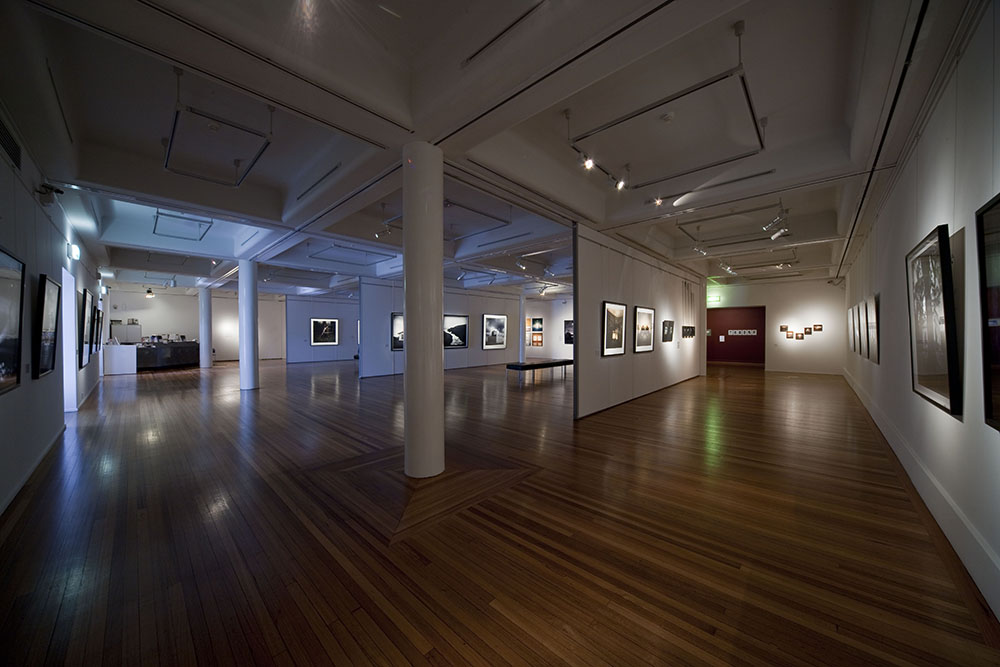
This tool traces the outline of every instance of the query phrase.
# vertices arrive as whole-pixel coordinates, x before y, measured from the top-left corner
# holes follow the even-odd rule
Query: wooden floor
[[[555,378],[518,388],[500,366],[446,373],[447,473],[416,483],[402,476],[402,377],[356,380],[356,361],[304,365],[264,364],[260,391],[240,393],[236,366],[106,378],[0,521],[0,665],[70,664],[480,664],[754,664],[1000,664],[998,628],[843,378],[778,374],[730,366],[575,423],[572,419],[572,382]]]

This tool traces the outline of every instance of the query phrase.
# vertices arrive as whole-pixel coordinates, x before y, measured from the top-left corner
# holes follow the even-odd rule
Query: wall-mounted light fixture
[[[152,288],[147,288],[145,296],[146,299],[150,299],[155,298],[155,295],[151,289]]]
[[[67,243],[67,257],[72,260],[79,260],[81,256],[81,252],[80,248],[77,244]]]

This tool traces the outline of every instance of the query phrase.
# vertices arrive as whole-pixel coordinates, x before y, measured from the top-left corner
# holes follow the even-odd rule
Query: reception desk
[[[165,343],[146,343],[134,345],[105,345],[103,349],[104,353],[105,375],[133,374],[139,371],[165,369],[195,365],[199,365],[199,344],[195,342],[169,342]]]
[[[166,342],[162,343],[144,343],[136,346],[136,364],[138,370],[152,370],[194,365],[199,365],[199,344],[195,342]]]

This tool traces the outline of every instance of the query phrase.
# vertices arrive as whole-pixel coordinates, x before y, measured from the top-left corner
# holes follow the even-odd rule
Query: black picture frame
[[[12,254],[0,247],[0,395],[19,387],[21,379],[21,358],[23,323],[23,301],[25,274],[25,264]]]
[[[605,301],[602,304],[601,357],[625,355],[625,338],[627,314],[627,304]]]
[[[696,335],[696,327],[691,325],[682,325],[682,338],[694,338]]]
[[[867,324],[867,329],[866,333],[868,344],[868,356],[869,360],[876,364],[879,364],[880,356],[880,345],[879,312],[880,300],[878,294],[874,294],[867,297],[866,302]]]
[[[335,346],[339,345],[339,337],[340,327],[338,318],[310,318],[310,346]]]
[[[575,324],[574,320],[564,320],[564,344],[568,345],[572,345],[574,343],[575,335]]]
[[[1000,241],[1000,193],[976,211],[976,237],[979,271],[979,289],[981,320],[982,362],[984,397],[984,415],[986,424],[1000,431],[1000,271],[996,270],[1000,261],[1000,247],[990,248],[989,240]]]
[[[672,342],[674,334],[674,320],[662,320],[661,342]]]
[[[79,355],[78,361],[80,369],[84,368],[90,363],[90,348],[92,328],[93,304],[93,299],[91,293],[84,287],[82,297],[82,306],[81,310],[78,335]]]
[[[633,311],[634,330],[633,333],[633,353],[645,353],[652,352],[654,348],[655,309],[641,306],[634,306]]]
[[[405,322],[403,312],[392,312],[390,316],[390,351],[404,351],[404,332]]]
[[[445,349],[459,349],[468,348],[469,334],[469,316],[465,315],[445,314],[443,325],[443,344]]]
[[[61,285],[45,274],[40,274],[39,279],[37,311],[35,321],[35,333],[32,350],[32,373],[34,380],[45,376],[54,371],[57,359],[58,343],[58,331],[61,297]]]
[[[952,415],[962,415],[962,380],[958,354],[956,314],[948,226],[941,224],[933,230],[906,255],[906,268],[910,339],[911,379],[913,391]]]

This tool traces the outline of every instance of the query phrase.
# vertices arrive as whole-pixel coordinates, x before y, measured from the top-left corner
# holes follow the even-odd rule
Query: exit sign
[[[717,295],[711,295],[707,296],[707,303],[711,304],[716,303],[721,303],[721,296]]]

